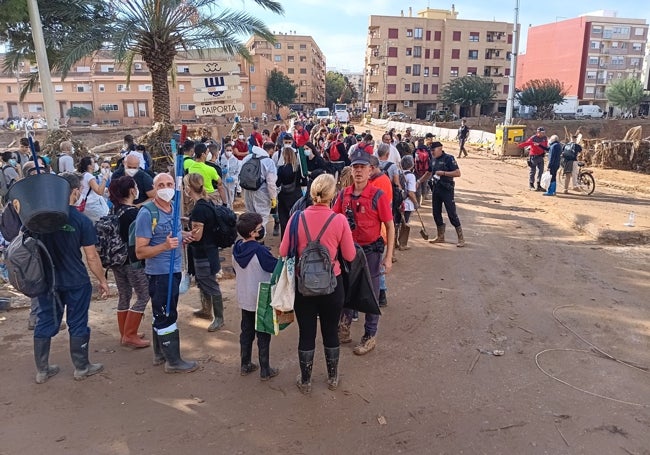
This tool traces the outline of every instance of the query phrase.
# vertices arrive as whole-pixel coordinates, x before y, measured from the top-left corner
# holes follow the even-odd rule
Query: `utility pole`
[[[516,71],[518,50],[519,38],[518,28],[519,16],[519,0],[516,0],[513,34],[511,58],[510,68],[509,85],[504,125],[512,125],[512,120],[514,104],[515,89]]]
[[[27,0],[27,3],[34,43],[36,58],[38,67],[40,84],[43,95],[44,107],[48,130],[54,130],[59,129],[59,116],[54,94],[47,54],[46,50],[37,0]]]
[[[389,42],[386,40],[384,57],[383,80],[383,90],[382,107],[381,118],[387,118],[387,78],[388,48]]]

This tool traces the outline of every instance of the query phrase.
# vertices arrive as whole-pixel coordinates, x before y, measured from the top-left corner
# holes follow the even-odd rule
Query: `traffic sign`
[[[212,89],[215,91],[223,90],[230,86],[236,86],[240,84],[240,76],[236,75],[222,76],[210,76],[193,78],[191,81],[191,87],[198,89],[205,88]]]
[[[229,101],[239,99],[242,97],[242,92],[238,90],[224,90],[226,91],[207,92],[195,93],[193,96],[193,101],[199,103],[212,102],[225,101]]]
[[[233,114],[240,113],[244,112],[245,108],[244,104],[240,103],[224,103],[222,104],[199,105],[195,106],[195,112],[197,116],[219,116],[229,114]]]
[[[240,71],[239,66],[239,62],[235,61],[216,61],[214,62],[208,62],[199,64],[195,64],[189,65],[189,70],[190,74],[195,75],[209,75],[225,73],[238,72]]]

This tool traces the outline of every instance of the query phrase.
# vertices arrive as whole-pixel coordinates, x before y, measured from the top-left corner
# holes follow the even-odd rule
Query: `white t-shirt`
[[[406,183],[406,188],[407,192],[416,192],[416,178],[413,172],[404,172]],[[414,204],[407,196],[404,202],[404,210],[409,212],[415,210]]]
[[[62,154],[59,158],[58,163],[59,169],[59,173],[71,172],[75,172],[74,163],[72,156],[66,154]]]

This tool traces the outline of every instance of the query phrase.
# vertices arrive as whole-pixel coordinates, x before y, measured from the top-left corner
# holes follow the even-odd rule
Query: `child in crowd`
[[[233,248],[233,265],[236,275],[236,291],[239,304],[242,312],[240,341],[241,357],[241,375],[245,376],[258,369],[258,366],[251,361],[253,340],[257,337],[258,352],[260,367],[260,378],[263,382],[279,374],[279,370],[270,367],[269,358],[271,334],[255,331],[255,324],[258,288],[260,282],[268,282],[276,265],[277,260],[264,245],[260,244],[257,240],[262,238],[261,234],[263,226],[262,216],[256,213],[246,212],[239,217],[236,225],[238,233],[243,239],[236,242]]]

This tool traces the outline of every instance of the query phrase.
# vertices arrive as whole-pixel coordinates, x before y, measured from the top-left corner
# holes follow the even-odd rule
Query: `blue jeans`
[[[372,282],[373,290],[376,296],[379,296],[380,285],[381,265],[383,253],[379,252],[366,252],[366,256],[369,270]],[[375,336],[378,330],[379,315],[365,313],[364,336]],[[349,326],[352,321],[353,310],[344,308],[341,316],[343,323]]]
[[[38,296],[38,306],[37,321],[34,332],[34,338],[53,338],[58,332],[62,321],[64,308],[66,311],[66,321],[68,326],[68,330],[71,337],[85,337],[90,335],[90,329],[88,326],[88,314],[90,302],[92,294],[92,286],[90,282],[77,288],[57,291],[59,302],[55,303],[51,295]]]
[[[151,298],[153,321],[153,326],[156,331],[170,327],[176,323],[178,314],[177,309],[179,294],[179,288],[182,274],[179,272],[173,274],[172,291],[170,309],[168,316],[166,313],[167,301],[169,278],[169,274],[159,275],[147,275],[149,282],[149,294]]]

